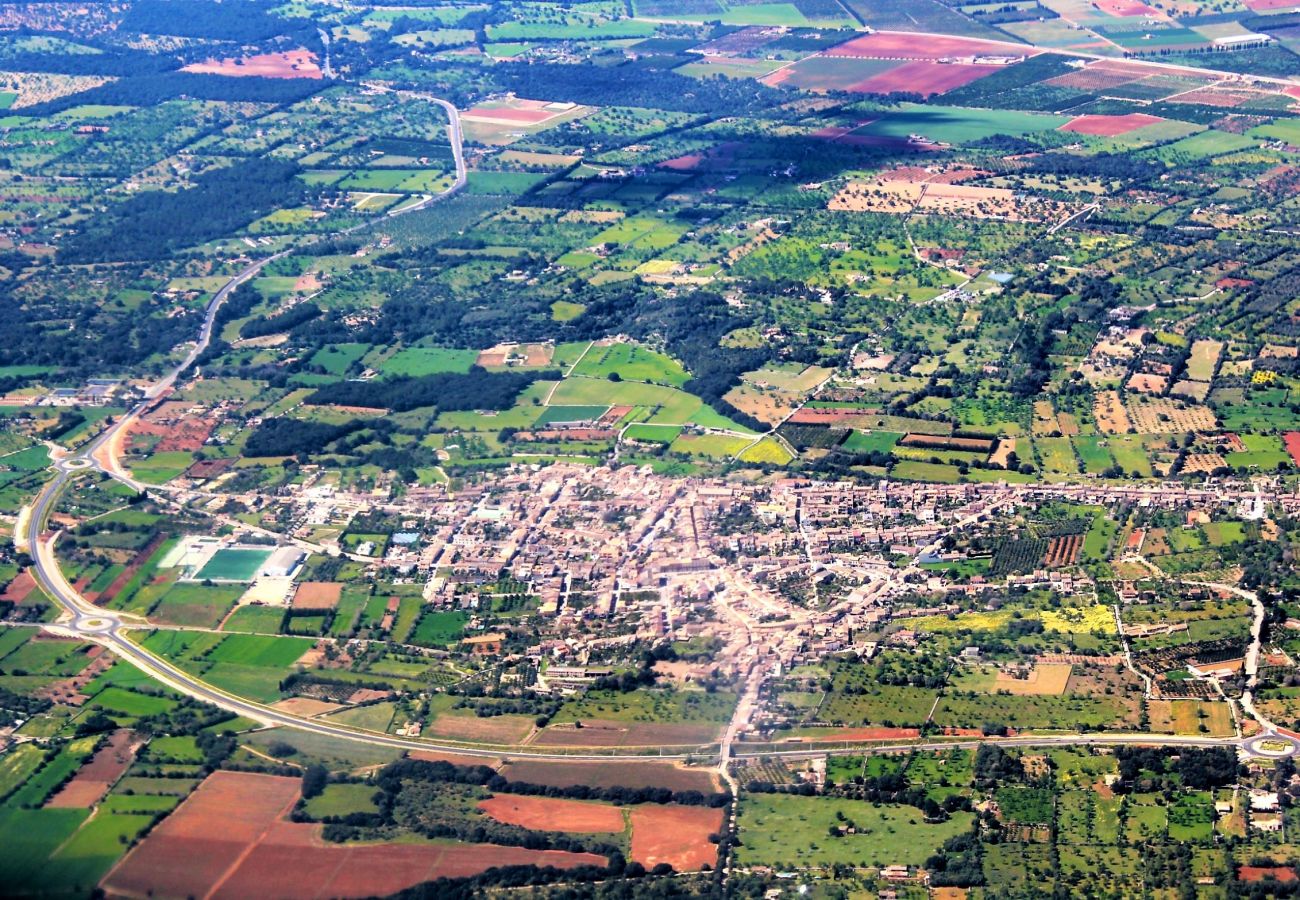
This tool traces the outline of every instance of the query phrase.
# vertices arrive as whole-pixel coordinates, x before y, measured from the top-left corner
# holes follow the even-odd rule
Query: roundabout
[[[1300,753],[1300,741],[1291,735],[1276,731],[1267,731],[1261,734],[1244,740],[1241,744],[1244,751],[1254,757],[1277,759],[1293,758]]]
[[[78,633],[91,635],[109,633],[115,630],[120,623],[116,619],[100,616],[78,616],[71,624],[71,628]]]

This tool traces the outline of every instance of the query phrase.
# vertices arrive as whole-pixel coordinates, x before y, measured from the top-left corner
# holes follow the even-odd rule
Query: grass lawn
[[[960,812],[944,823],[926,824],[920,811],[910,806],[877,805],[844,799],[772,794],[748,794],[741,801],[739,822],[740,844],[736,852],[739,865],[807,866],[840,864],[870,866],[897,864],[920,866],[946,839],[968,831],[973,815]],[[856,826],[857,833],[834,838],[828,833],[832,827],[844,826],[837,813]]]
[[[633,344],[617,343],[605,347],[593,346],[582,359],[572,374],[602,378],[616,372],[624,381],[648,382],[679,387],[687,381],[690,376],[677,360]]]
[[[332,784],[325,787],[322,793],[306,801],[306,811],[312,818],[321,819],[346,816],[352,813],[375,813],[379,809],[372,798],[378,790],[377,786],[365,784]]]
[[[402,349],[380,365],[379,370],[387,377],[406,376],[420,376],[432,374],[453,372],[462,373],[468,372],[478,356],[477,351],[460,349],[411,347]]]
[[[279,633],[284,614],[284,609],[272,607],[245,605],[236,610],[225,623],[223,627],[223,631],[269,634]]]

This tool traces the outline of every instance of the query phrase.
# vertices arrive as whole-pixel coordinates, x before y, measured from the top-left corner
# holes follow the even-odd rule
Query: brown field
[[[409,751],[409,758],[433,762],[443,761],[458,766],[487,766],[494,769],[498,769],[502,763],[501,759],[489,757],[424,750]]]
[[[1207,397],[1211,386],[1209,382],[1188,380],[1180,380],[1174,384],[1169,394],[1188,398],[1202,403]]]
[[[1142,113],[1131,113],[1124,115],[1085,115],[1079,116],[1062,126],[1058,130],[1096,136],[1112,137],[1125,134],[1152,125],[1167,121],[1160,117]]]
[[[82,766],[67,784],[47,801],[46,806],[53,808],[89,808],[100,800],[131,765],[142,742],[134,739],[129,729],[119,729],[111,734],[105,745],[96,752],[89,762]]]
[[[1119,86],[1141,78],[1150,73],[1148,68],[1116,62],[1103,61],[1090,65],[1085,68],[1049,79],[1043,83],[1055,86],[1085,90],[1102,90]]]
[[[995,681],[995,689],[999,691],[1004,690],[1017,695],[1059,695],[1065,692],[1073,667],[1069,664],[1037,664],[1026,679],[1017,678],[1004,671],[999,671]]]
[[[322,841],[318,825],[283,820],[299,796],[300,779],[223,771],[210,775],[186,801],[108,874],[101,885],[108,893],[135,896],[277,897],[292,900],[320,897],[361,897],[389,894],[438,877],[464,877],[491,867],[520,864],[551,865],[564,868],[587,864],[604,865],[605,859],[594,855],[443,841],[414,844],[337,845]]]
[[[1054,537],[1051,542],[1045,558],[1045,564],[1049,567],[1069,566],[1075,563],[1082,548],[1083,538],[1081,534]]]
[[[477,808],[497,821],[535,830],[574,833],[622,833],[626,827],[622,809],[611,804],[537,796],[495,795],[478,803]]]
[[[1006,468],[1010,460],[1010,456],[1016,449],[1016,438],[1002,438],[993,452],[989,457],[988,462],[992,465]]]
[[[1202,473],[1211,473],[1218,469],[1227,467],[1226,459],[1221,454],[1215,453],[1188,453],[1184,459],[1182,472],[1191,474]]]
[[[1127,389],[1131,391],[1156,395],[1163,394],[1168,384],[1168,380],[1166,377],[1149,373],[1134,373],[1127,383]]]
[[[1124,434],[1129,432],[1132,427],[1127,413],[1119,398],[1118,393],[1114,391],[1101,391],[1096,394],[1094,404],[1093,413],[1100,431],[1107,434]]]
[[[591,720],[584,720],[582,729],[565,726],[550,726],[539,733],[533,743],[546,746],[599,747],[677,745],[681,746],[706,744],[715,740],[722,728],[720,724],[697,723],[646,723]]]
[[[1137,727],[1141,721],[1142,697],[1142,683],[1139,678],[1127,669],[1115,670],[1120,661],[1113,657],[1108,660],[1082,661],[1074,665],[1065,689],[1065,696],[1078,696],[1105,697],[1113,701],[1122,708],[1113,723],[1117,727]]]
[[[714,774],[711,770],[685,768],[667,763],[629,761],[607,762],[555,762],[539,760],[522,760],[509,762],[501,772],[508,780],[549,786],[564,787],[581,784],[597,787],[661,787],[676,791],[696,790],[710,794],[718,789]]]
[[[1234,108],[1260,96],[1257,92],[1241,90],[1236,90],[1214,87],[1206,87],[1195,91],[1182,93],[1170,98],[1170,102],[1195,104],[1199,105],[1226,108]]]
[[[231,76],[255,76],[275,78],[298,78],[319,79],[323,77],[321,70],[315,61],[315,54],[307,50],[296,50],[280,53],[262,54],[236,59],[227,58],[219,60],[211,59],[183,67],[182,71],[195,73]]]
[[[743,383],[731,389],[724,395],[724,399],[737,409],[750,415],[767,425],[776,425],[793,412],[798,402],[798,397],[791,393],[770,389],[761,389],[747,383]]]
[[[425,730],[426,735],[462,740],[507,743],[516,743],[524,739],[534,727],[532,717],[508,715],[490,717],[479,717],[475,715],[444,714],[436,717]]]
[[[875,33],[853,39],[824,52],[825,56],[887,59],[934,60],[982,55],[1022,55],[1029,49],[1022,44],[929,34]]]
[[[995,438],[983,438],[940,436],[908,433],[898,442],[902,446],[983,453],[988,453],[993,450],[997,442]]]
[[[717,846],[709,842],[708,835],[722,831],[724,810],[697,806],[642,804],[631,809],[632,834],[631,845],[631,858],[648,869],[664,861],[680,872],[698,871],[705,865],[715,865],[717,858]]]
[[[300,716],[312,717],[326,714],[344,708],[339,704],[331,703],[307,697],[291,697],[272,704],[273,708],[285,711]]]
[[[1066,204],[1037,197],[1026,198],[1009,189],[901,179],[885,176],[875,182],[850,182],[829,201],[828,209],[837,211],[909,214],[915,212],[1017,221],[1036,221],[1057,217],[1068,208]]]
[[[36,582],[29,570],[24,569],[14,577],[0,594],[0,600],[21,604],[36,590]]]
[[[328,610],[336,608],[340,600],[343,584],[336,582],[303,582],[297,585],[292,602],[292,609],[315,609]]]
[[[1142,434],[1184,433],[1192,431],[1212,431],[1217,427],[1214,413],[1207,407],[1170,400],[1133,400],[1128,407],[1128,414],[1136,432]]]
[[[1191,700],[1171,700],[1172,728],[1175,733],[1192,735],[1205,734],[1212,736],[1226,736],[1235,734],[1231,713],[1226,703]],[[1207,731],[1200,731],[1203,724]]]
[[[144,442],[136,442],[136,437],[155,437],[159,439],[152,447],[152,452],[193,452],[202,448],[216,425],[215,420],[198,417],[194,417],[183,421],[171,423],[164,423],[137,419],[131,424],[128,436],[128,447],[149,446]]]

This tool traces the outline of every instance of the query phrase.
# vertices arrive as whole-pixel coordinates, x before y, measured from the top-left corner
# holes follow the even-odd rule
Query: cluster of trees
[[[307,301],[296,305],[275,315],[255,317],[243,323],[239,331],[240,337],[246,339],[260,337],[289,331],[322,315],[323,311],[317,304]]]
[[[441,411],[470,410],[504,410],[513,405],[519,394],[536,380],[559,379],[558,371],[493,373],[475,365],[466,373],[441,373],[423,376],[402,377],[370,382],[350,381],[340,382],[320,388],[307,399],[308,403],[380,408],[396,411],[405,411],[421,407],[435,407]]]
[[[1166,748],[1120,747],[1114,751],[1121,777],[1116,789],[1143,792],[1148,792],[1181,788],[1202,791],[1234,783],[1245,773],[1234,750],[1227,748],[1181,748],[1173,758]]]
[[[261,457],[296,456],[321,452],[332,442],[364,426],[364,421],[355,419],[338,425],[326,423],[286,418],[267,419],[249,437],[245,444],[244,452],[246,456]]]
[[[193,245],[234,233],[256,219],[282,207],[298,205],[307,195],[307,187],[297,178],[298,164],[280,159],[251,158],[196,176],[192,187],[177,192],[149,191],[138,193],[91,220],[84,229],[59,248],[58,262],[77,264],[109,261],[162,259]]]
[[[982,868],[983,846],[976,831],[954,836],[946,840],[939,851],[927,859],[925,867],[930,874],[930,885],[937,887],[970,887],[984,885],[985,879]]]

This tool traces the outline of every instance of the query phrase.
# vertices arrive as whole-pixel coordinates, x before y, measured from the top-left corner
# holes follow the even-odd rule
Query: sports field
[[[227,548],[218,551],[196,574],[195,578],[199,580],[226,581],[251,581],[271,554],[270,550],[260,550]]]

